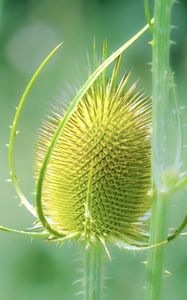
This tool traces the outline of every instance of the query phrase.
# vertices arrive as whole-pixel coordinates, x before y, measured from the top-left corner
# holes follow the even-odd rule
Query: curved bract
[[[36,211],[35,209],[30,202],[29,202],[24,194],[21,189],[18,177],[17,177],[14,165],[14,148],[15,140],[17,133],[17,126],[24,106],[26,102],[28,96],[32,89],[33,85],[40,74],[41,72],[48,63],[53,56],[58,50],[61,47],[62,43],[61,43],[55,47],[47,56],[42,62],[35,72],[31,79],[27,85],[20,99],[20,101],[16,109],[16,112],[12,123],[10,135],[9,146],[8,158],[9,162],[9,168],[10,172],[11,180],[18,196],[20,198],[21,202],[30,213],[35,217],[37,217]]]
[[[142,219],[150,208],[150,198],[149,194],[151,187],[150,129],[151,113],[150,100],[136,92],[136,84],[129,85],[129,75],[124,75],[117,85],[117,79],[119,63],[117,59],[111,78],[106,78],[103,73],[96,80],[81,99],[56,140],[47,165],[42,187],[41,207],[48,227],[54,235],[60,236],[73,234],[89,243],[93,243],[99,240],[114,242],[120,240],[132,245],[135,245],[144,241],[144,230],[145,224]],[[36,178],[38,178],[50,142],[64,116],[58,108],[43,126],[38,142],[36,157]]]

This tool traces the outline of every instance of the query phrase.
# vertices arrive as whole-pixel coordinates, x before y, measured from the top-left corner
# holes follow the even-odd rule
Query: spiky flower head
[[[40,207],[43,225],[57,237],[73,236],[78,239],[85,240],[87,245],[99,241],[103,243],[110,241],[117,244],[123,242],[132,245],[140,245],[146,241],[146,225],[145,216],[150,208],[151,166],[150,128],[151,114],[150,100],[136,91],[136,83],[130,84],[130,74],[126,74],[119,80],[119,72],[120,58],[118,58],[113,69],[110,79],[103,73],[97,78],[77,104],[74,110],[70,113],[60,134],[54,143],[53,149],[47,164],[43,180]],[[35,177],[37,182],[46,153],[51,141],[61,121],[64,117],[64,113],[59,106],[51,115],[43,125],[38,139],[35,168]]]

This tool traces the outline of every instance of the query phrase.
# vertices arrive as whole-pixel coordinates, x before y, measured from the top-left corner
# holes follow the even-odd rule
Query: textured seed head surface
[[[66,124],[58,140],[57,140],[46,171],[42,193],[42,208],[47,221],[56,233],[74,234],[88,242],[95,242],[99,240],[110,241],[122,241],[131,245],[136,245],[144,241],[146,224],[145,217],[150,208],[151,168],[151,152],[150,139],[151,113],[150,100],[136,92],[136,84],[129,86],[129,75],[125,75],[117,85],[112,78],[107,79],[103,74],[96,81],[81,100]],[[48,119],[43,125],[38,141],[36,155],[35,172],[36,182],[49,143],[63,115],[60,106]]]

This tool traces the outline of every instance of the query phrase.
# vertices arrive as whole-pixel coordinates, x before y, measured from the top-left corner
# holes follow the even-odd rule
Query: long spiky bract
[[[43,61],[34,74],[26,87],[25,91],[24,92],[21,97],[18,107],[16,107],[16,112],[12,123],[10,135],[9,146],[8,158],[9,160],[9,167],[11,180],[13,184],[17,194],[21,201],[21,204],[25,206],[28,211],[35,217],[37,217],[37,214],[35,209],[27,199],[23,192],[22,191],[20,185],[19,180],[16,174],[14,164],[14,155],[13,157],[15,139],[17,134],[17,125],[19,121],[21,114],[22,111],[28,96],[33,86],[33,85],[43,69],[47,64],[60,47],[61,47],[62,43],[61,43],[55,47],[47,56]]]

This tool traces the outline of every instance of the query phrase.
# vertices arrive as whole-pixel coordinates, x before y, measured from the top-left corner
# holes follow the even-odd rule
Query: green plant
[[[130,40],[115,52],[107,58],[107,46],[104,42],[102,55],[103,61],[82,87],[65,112],[61,111],[54,112],[46,122],[39,136],[36,154],[35,174],[36,184],[36,210],[30,203],[22,192],[14,168],[13,150],[20,114],[33,85],[38,76],[53,55],[59,48],[61,44],[55,48],[43,62],[34,75],[25,90],[18,106],[12,126],[9,147],[9,163],[11,179],[21,202],[34,217],[40,227],[38,231],[19,231],[1,227],[1,230],[18,233],[62,243],[67,239],[74,239],[84,245],[85,255],[84,276],[83,280],[84,292],[84,299],[91,300],[97,300],[102,299],[104,277],[103,272],[103,261],[104,251],[110,256],[106,243],[111,242],[122,248],[139,249],[151,249],[160,251],[161,245],[176,237],[186,225],[186,219],[172,235],[154,240],[148,246],[148,238],[149,220],[145,217],[152,204],[151,177],[151,104],[149,99],[136,92],[136,84],[129,85],[130,79],[130,74],[125,74],[118,83],[119,70],[122,53],[127,49],[150,27],[153,22],[149,19],[149,23]],[[115,63],[112,71],[112,75],[108,78],[105,71],[113,62]],[[182,181],[172,186],[172,190],[176,189]]]
[[[84,279],[83,283],[85,300],[102,299],[103,279],[103,249],[110,257],[106,243],[111,242],[123,248],[130,246],[140,248],[147,243],[147,233],[148,227],[147,222],[141,220],[150,207],[151,199],[149,191],[151,186],[150,131],[151,105],[150,100],[136,91],[136,83],[130,85],[130,73],[123,76],[118,84],[118,76],[122,53],[132,45],[150,27],[147,25],[107,59],[107,44],[104,42],[102,54],[103,61],[77,94],[65,112],[58,110],[51,115],[45,123],[39,135],[35,158],[36,200],[36,210],[30,203],[22,192],[15,172],[13,152],[15,139],[17,131],[17,125],[28,95],[36,79],[49,60],[62,44],[57,46],[42,63],[32,78],[25,90],[16,111],[15,117],[12,123],[9,146],[9,164],[11,180],[22,203],[32,215],[40,228],[38,232],[12,230],[1,226],[0,230],[24,234],[63,243],[67,239],[75,239],[85,246],[85,254]],[[107,77],[105,69],[115,61],[111,77]]]

